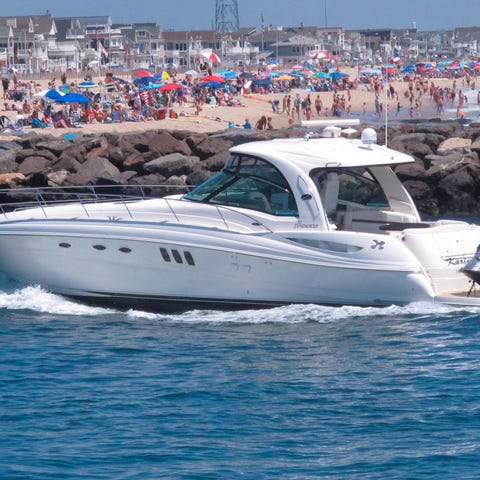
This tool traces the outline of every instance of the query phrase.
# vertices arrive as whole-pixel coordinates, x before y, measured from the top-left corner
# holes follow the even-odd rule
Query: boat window
[[[224,170],[184,196],[184,198],[194,201],[218,205],[223,205],[241,207],[269,213],[276,215],[297,215],[298,211],[295,199],[285,178],[276,168],[266,161],[255,157],[234,155],[228,160]]]
[[[375,178],[367,168],[362,168],[342,169],[324,169],[313,172],[312,176],[318,187],[327,214],[335,210],[338,202],[348,203],[352,203],[367,207],[385,208],[389,205],[385,194],[382,188]]]

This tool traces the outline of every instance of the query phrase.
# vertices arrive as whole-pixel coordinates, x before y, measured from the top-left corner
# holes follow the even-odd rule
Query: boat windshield
[[[230,157],[224,169],[219,173],[195,189],[184,196],[184,198],[193,201],[211,204],[233,206],[255,210],[277,215],[293,216],[298,215],[298,211],[295,199],[286,180],[278,170],[265,160],[249,156],[234,155]]]

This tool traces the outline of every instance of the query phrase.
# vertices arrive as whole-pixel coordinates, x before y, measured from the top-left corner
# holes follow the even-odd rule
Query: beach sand
[[[204,105],[203,111],[197,117],[190,95],[187,103],[181,107],[173,107],[179,118],[138,122],[128,122],[108,124],[81,124],[80,128],[33,130],[37,132],[60,137],[67,133],[88,134],[106,132],[119,133],[138,132],[152,129],[179,130],[210,133],[224,130],[228,128],[228,123],[233,122],[237,128],[241,128],[247,117],[253,126],[260,117],[264,115],[272,117],[273,128],[287,128],[289,119],[286,113],[273,113],[271,100],[279,99],[281,108],[284,93],[276,94],[254,94],[238,97],[243,106],[233,107]],[[360,84],[359,88],[351,90],[351,113],[341,118],[360,118],[362,123],[371,124],[383,122],[385,118],[378,118],[375,114],[375,93],[368,90],[366,85]],[[391,82],[398,94],[401,107],[397,114],[397,99],[388,100],[384,92],[380,100],[383,104],[383,113],[389,107],[389,121],[409,118],[410,103],[404,96],[404,92],[408,87],[408,83],[401,81]],[[324,107],[321,115],[317,117],[312,104],[312,120],[332,118],[330,111],[333,96],[333,92],[319,92]],[[422,97],[423,104],[418,118],[430,118],[435,116],[434,107],[428,94]],[[457,90],[462,89],[469,97],[469,103],[477,105],[477,92],[466,92],[461,80],[457,80]],[[309,92],[312,101],[318,93],[301,89],[291,91],[292,99],[298,92],[303,99]],[[435,84],[444,87],[452,87],[453,79],[434,79]],[[342,68],[342,71],[349,73],[352,80],[357,77],[357,69]],[[13,118],[16,112],[2,110],[1,114],[6,114]],[[47,88],[47,80],[39,81],[42,89]],[[449,115],[455,112],[455,106],[451,105]],[[24,130],[25,134],[33,129],[25,126]],[[362,113],[364,102],[366,106],[366,113]],[[8,139],[9,135],[2,134],[1,138]],[[296,124],[300,124],[299,119],[294,117]],[[94,77],[94,82],[102,79]],[[67,79],[80,81],[84,79]],[[339,94],[347,94],[340,90]],[[301,116],[300,120],[304,120],[305,116]]]

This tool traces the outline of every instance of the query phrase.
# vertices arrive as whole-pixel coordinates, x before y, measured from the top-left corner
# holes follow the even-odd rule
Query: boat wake
[[[257,310],[225,311],[207,310],[193,310],[177,314],[154,313],[137,310],[131,310],[124,312],[113,309],[91,306],[70,300],[60,295],[51,293],[39,286],[12,286],[0,281],[0,310],[29,310],[33,312],[55,315],[85,316],[114,315],[123,315],[132,320],[163,321],[161,322],[196,324],[202,323],[215,324],[225,323],[246,324],[285,323],[291,324],[308,322],[327,323],[338,322],[343,320],[359,318],[400,317],[410,317],[414,318],[450,316],[456,313],[479,313],[480,309],[473,307],[454,307],[429,303],[413,303],[406,306],[372,307],[359,307],[351,306],[331,307],[311,304],[293,305],[267,309]]]

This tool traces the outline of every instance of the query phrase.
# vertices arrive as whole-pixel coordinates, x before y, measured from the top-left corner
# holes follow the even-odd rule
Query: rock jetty
[[[197,185],[212,176],[222,168],[232,146],[247,142],[303,134],[292,130],[256,131],[233,129],[210,134],[181,131],[151,130],[140,133],[120,134],[67,134],[63,139],[33,132],[11,141],[0,140],[0,188],[4,189],[0,201],[20,198],[18,187],[75,187],[97,185],[154,185],[170,186],[172,190],[162,190],[162,194],[176,192],[179,187]],[[388,146],[411,155],[416,159],[414,163],[397,167],[397,173],[413,197],[421,213],[425,215],[457,215],[480,216],[480,128],[469,128],[457,123],[439,123],[428,124],[405,124],[388,128]],[[381,128],[378,132],[379,143],[384,143],[385,133]]]

